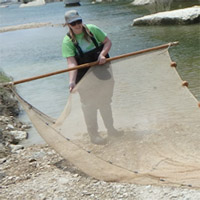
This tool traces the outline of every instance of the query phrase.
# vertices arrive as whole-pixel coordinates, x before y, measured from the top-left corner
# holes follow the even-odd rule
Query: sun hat
[[[67,11],[65,14],[65,18],[66,24],[69,24],[73,22],[78,20],[82,20],[81,16],[79,14],[76,10],[69,10],[71,11]]]

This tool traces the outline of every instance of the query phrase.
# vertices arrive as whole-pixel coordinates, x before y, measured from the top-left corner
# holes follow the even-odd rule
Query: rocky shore
[[[20,111],[19,108],[18,103],[14,97],[13,97],[12,93],[9,88],[4,87],[0,87],[0,158],[3,158],[9,155],[19,149],[25,148],[21,144],[20,146],[20,141],[27,139],[28,135],[27,129],[31,128],[27,125],[19,121],[17,117],[18,116]],[[4,82],[9,80],[4,74],[0,73],[0,82]]]
[[[12,95],[11,90],[1,87],[0,90],[0,158],[0,199],[5,200],[10,200],[14,199],[19,200],[23,199],[30,200],[69,200],[124,200],[175,200],[195,200],[200,199],[200,190],[178,187],[145,185],[141,185],[122,183],[115,183],[100,181],[86,175],[66,160],[61,157],[52,149],[47,145],[34,145],[27,147],[20,146],[20,141],[28,137],[28,130],[29,126],[19,121],[17,117],[20,111],[17,102]]]

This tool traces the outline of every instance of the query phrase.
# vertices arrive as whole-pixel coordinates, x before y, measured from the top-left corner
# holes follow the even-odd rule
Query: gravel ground
[[[34,145],[17,151],[4,158],[0,158],[0,177],[1,181],[0,190],[0,199],[5,200],[10,199],[23,200],[21,199],[30,200],[48,200],[52,199],[57,200],[88,200],[92,199],[103,200],[161,200],[168,200],[172,199],[185,200],[196,200],[200,199],[200,191],[198,190],[189,189],[174,187],[143,185],[115,183],[108,183],[103,181],[99,181],[88,176],[81,172],[75,167],[61,157],[47,145]]]

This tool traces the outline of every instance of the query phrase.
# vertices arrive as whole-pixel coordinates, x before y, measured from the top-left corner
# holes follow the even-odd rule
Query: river
[[[120,0],[115,2],[109,3],[92,4],[91,1],[86,0],[81,2],[81,6],[68,8],[64,7],[63,2],[49,3],[43,6],[20,8],[18,3],[5,8],[0,8],[0,27],[10,26],[29,23],[50,22],[53,24],[59,24],[64,23],[64,12],[70,9],[77,9],[83,18],[84,23],[90,23],[95,24],[103,29],[107,33],[113,45],[109,55],[116,56],[125,53],[131,52],[175,41],[179,41],[179,45],[171,48],[170,53],[173,61],[177,62],[177,69],[182,79],[188,81],[190,90],[199,101],[200,99],[200,25],[192,25],[184,26],[180,25],[172,26],[132,26],[133,19],[149,14],[149,10],[144,7],[135,7],[129,3],[132,1],[124,1]],[[51,27],[46,27],[20,30],[9,32],[0,33],[0,69],[15,80],[18,80],[59,70],[67,68],[66,60],[61,56],[61,46],[63,38],[68,29],[59,25]],[[55,76],[23,84],[17,86],[19,93],[29,102],[45,113],[53,117],[58,117],[66,102],[69,94],[68,89],[68,74],[61,74]],[[31,141],[37,143],[41,141],[33,129],[34,134],[30,134]],[[28,120],[26,114],[22,111],[21,120]]]

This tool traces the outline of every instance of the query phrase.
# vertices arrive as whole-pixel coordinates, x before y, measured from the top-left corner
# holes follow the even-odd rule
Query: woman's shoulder
[[[92,24],[88,24],[86,25],[92,34],[101,42],[104,40],[107,35],[104,31],[97,26]]]
[[[99,27],[93,24],[86,24],[87,27],[90,31],[95,30],[101,29]]]
[[[66,34],[63,39],[64,44],[65,43],[67,43],[71,42],[71,38],[67,35],[69,34]]]

